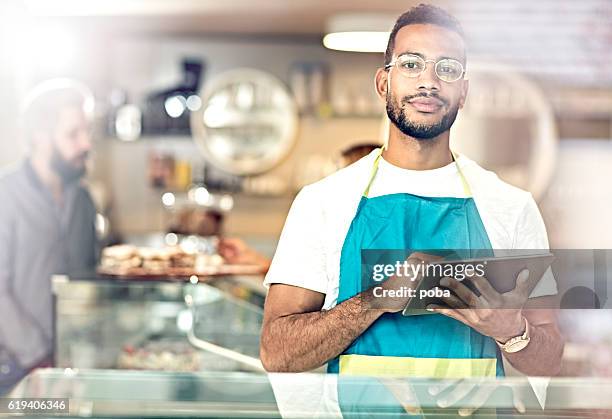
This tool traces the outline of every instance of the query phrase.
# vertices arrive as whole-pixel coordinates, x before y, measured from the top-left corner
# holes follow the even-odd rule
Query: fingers
[[[472,382],[463,382],[463,380],[455,380],[449,385],[436,387],[433,391],[431,386],[429,392],[433,397],[454,386],[455,388],[448,394],[438,400],[438,405],[443,408],[455,405],[459,403],[462,407],[458,409],[458,416],[465,417],[473,415],[475,411],[482,408],[499,386],[493,382],[487,382],[483,380],[480,384]],[[513,402],[515,408],[520,414],[525,413],[526,408],[521,396],[516,388],[512,388]]]
[[[484,405],[491,395],[495,390],[495,386],[488,385],[479,385],[475,393],[471,396],[461,403],[464,407],[458,409],[458,414],[463,417],[470,416],[477,410]]]
[[[445,303],[451,308],[460,309],[464,309],[469,308],[464,302],[454,295],[451,294],[450,296],[446,297],[439,297],[439,299],[443,301]],[[435,289],[441,289],[437,287],[436,287]]]
[[[525,405],[522,399],[522,397],[516,389],[512,389],[513,393],[513,403],[517,411],[522,414],[525,413],[526,409]]]
[[[477,307],[479,302],[477,296],[466,286],[461,282],[453,278],[445,277],[440,280],[440,285],[445,287],[451,290],[468,306],[472,308]]]
[[[477,385],[470,381],[465,381],[461,380],[460,382],[456,384],[452,390],[437,400],[438,407],[445,408],[456,404],[467,396]]]
[[[495,299],[500,297],[500,295],[493,287],[489,282],[487,278],[483,276],[474,276],[469,278],[472,283],[480,293],[487,301],[491,301]]]
[[[238,238],[225,237],[225,238],[220,239],[219,244],[219,246],[233,249],[236,251],[242,250],[242,249],[246,248],[246,244],[242,239]]]
[[[471,324],[466,317],[462,312],[467,312],[472,310],[470,309],[464,309],[460,311],[457,309],[450,308],[434,304],[430,304],[425,308],[429,311],[435,312],[441,314],[442,314],[455,319],[469,326]]]
[[[430,386],[428,390],[428,391],[431,396],[435,396],[451,388],[452,388],[459,383],[462,379],[458,378],[456,379],[452,379],[448,378],[450,379],[444,379],[444,381],[438,384]]]
[[[444,396],[439,397],[437,402],[438,406],[444,408],[460,404],[462,407],[458,409],[459,416],[470,416],[477,410],[484,405],[496,389],[496,385],[487,382],[483,379],[476,381],[472,379],[468,380],[460,379],[449,381],[442,384],[430,387],[428,391],[431,396],[438,396],[445,393]]]
[[[512,292],[524,297],[528,297],[529,293],[529,275],[530,273],[528,269],[524,269],[517,275],[516,282],[516,286]]]
[[[420,409],[418,400],[410,384],[407,380],[402,380],[394,378],[381,378],[380,381],[394,396],[408,414],[413,415],[420,413]]]

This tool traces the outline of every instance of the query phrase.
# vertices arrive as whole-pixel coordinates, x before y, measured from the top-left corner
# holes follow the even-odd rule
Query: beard
[[[61,179],[64,184],[68,184],[78,180],[83,177],[86,171],[86,168],[84,163],[78,166],[64,158],[55,146],[53,150],[50,163],[52,169]],[[77,157],[84,162],[87,155],[87,153]]]
[[[420,140],[429,140],[434,138],[446,131],[452,126],[457,116],[459,108],[458,104],[443,115],[439,122],[431,124],[416,123],[409,120],[403,108],[403,106],[408,104],[411,99],[418,97],[435,97],[446,103],[448,103],[438,96],[424,93],[404,97],[399,105],[396,104],[395,96],[387,92],[386,109],[387,115],[390,120],[404,135]]]

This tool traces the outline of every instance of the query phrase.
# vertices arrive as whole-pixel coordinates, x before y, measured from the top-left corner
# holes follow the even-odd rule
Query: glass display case
[[[262,320],[262,309],[205,283],[180,281],[106,279],[94,276],[79,277],[55,276],[53,280],[55,303],[55,366],[62,368],[87,368],[156,370],[191,372],[206,371],[263,371],[258,358],[259,348],[259,336]]]
[[[530,384],[523,378],[443,380],[360,377],[319,374],[262,374],[231,372],[178,373],[145,371],[112,371],[43,369],[34,371],[19,384],[8,397],[15,398],[66,398],[69,406],[59,417],[166,417],[236,417],[257,418],[368,417],[372,418],[405,417],[456,417],[460,414],[472,413],[476,417],[566,418],[609,417],[612,412],[612,381],[608,379],[580,378],[552,379],[548,385],[548,394],[544,405],[534,397],[529,396]],[[367,392],[375,386],[384,386],[394,397],[372,397]],[[351,409],[347,408],[347,395],[356,395]]]

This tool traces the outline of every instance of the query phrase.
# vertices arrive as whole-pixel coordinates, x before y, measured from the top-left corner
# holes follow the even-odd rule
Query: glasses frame
[[[417,78],[426,71],[428,62],[434,63],[434,71],[438,79],[444,82],[449,83],[453,83],[463,79],[466,73],[465,69],[463,65],[460,61],[450,58],[443,58],[437,61],[431,59],[427,60],[418,55],[414,54],[401,54],[395,58],[388,64],[384,66],[384,70],[389,70],[393,67],[396,67],[401,57],[415,57],[420,60],[424,63],[423,68],[419,73],[413,76],[406,74],[398,68],[399,73],[409,78]],[[460,66],[462,71],[460,76],[456,79],[452,81],[443,80],[438,73],[438,64],[445,60],[456,61]]]

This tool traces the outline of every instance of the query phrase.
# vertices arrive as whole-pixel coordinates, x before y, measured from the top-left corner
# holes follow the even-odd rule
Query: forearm
[[[370,292],[366,291],[338,305],[330,310],[296,314],[279,317],[270,321],[264,325],[261,338],[261,359],[266,370],[278,372],[301,372],[310,370],[318,367],[341,353],[379,317],[383,311],[370,309]]]
[[[561,363],[564,345],[564,341],[556,325],[549,323],[540,325],[530,325],[530,335],[531,339],[528,345],[521,351],[514,353],[503,353],[503,356],[519,371],[529,376],[556,376],[560,371]]]

